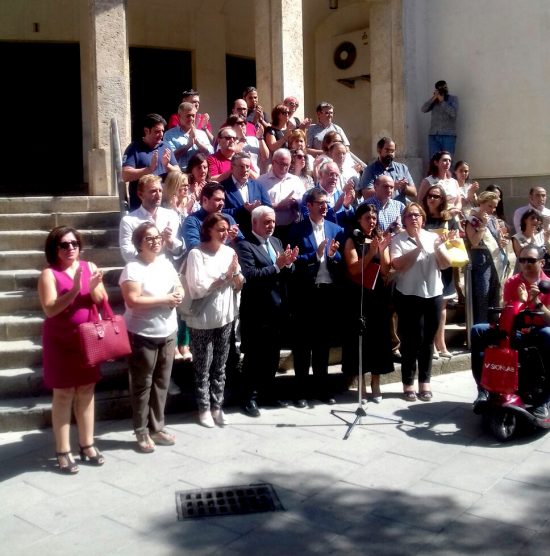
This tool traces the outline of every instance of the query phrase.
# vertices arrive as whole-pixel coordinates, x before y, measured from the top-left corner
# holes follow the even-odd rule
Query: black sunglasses
[[[534,264],[539,261],[539,259],[530,257],[519,257],[518,259],[519,263],[526,264],[526,263],[533,264]]]
[[[73,241],[59,242],[58,247],[64,250],[68,250],[71,248],[75,249],[79,247],[79,243],[75,240],[71,240]]]

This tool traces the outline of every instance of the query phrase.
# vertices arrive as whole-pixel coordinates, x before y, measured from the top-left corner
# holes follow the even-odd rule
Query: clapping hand
[[[102,283],[103,279],[103,271],[96,269],[96,270],[91,276],[89,282],[89,287],[90,291],[93,291],[98,285]],[[75,273],[75,277],[76,279],[76,275]]]

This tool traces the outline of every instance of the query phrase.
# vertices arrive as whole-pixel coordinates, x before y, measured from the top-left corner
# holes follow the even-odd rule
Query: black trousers
[[[316,392],[319,397],[324,398],[330,395],[328,381],[328,367],[330,347],[339,343],[339,335],[338,330],[341,325],[339,321],[337,308],[341,302],[337,295],[337,287],[332,284],[325,284],[313,285],[301,291],[300,301],[293,306],[293,332],[292,349],[297,391],[296,398],[307,398],[311,391],[307,384],[310,365],[313,371]]]
[[[274,379],[279,366],[280,357],[281,331],[278,318],[270,322],[260,322],[241,314],[241,347],[244,355],[242,367],[242,395],[244,403],[252,400],[271,401],[278,398],[274,391]]]
[[[395,289],[395,304],[398,317],[398,331],[401,342],[400,350],[402,356],[401,371],[403,384],[407,386],[413,385],[418,363],[418,383],[430,383],[433,354],[433,342],[441,318],[442,296],[438,296],[430,298],[424,298],[412,295],[404,295]]]

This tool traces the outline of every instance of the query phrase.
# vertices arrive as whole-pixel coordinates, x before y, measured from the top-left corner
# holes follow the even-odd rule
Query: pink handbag
[[[125,322],[122,316],[113,314],[112,309],[106,298],[103,302],[102,309],[103,318],[102,319],[95,304],[91,308],[88,322],[80,324],[78,328],[83,359],[83,364],[87,366],[95,366],[101,363],[128,355],[131,351],[131,347]]]

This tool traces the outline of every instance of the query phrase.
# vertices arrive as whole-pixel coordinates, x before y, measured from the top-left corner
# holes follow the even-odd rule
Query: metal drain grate
[[[194,518],[214,516],[246,514],[273,511],[284,511],[284,508],[271,484],[264,483],[248,485],[180,491],[176,491],[176,504],[179,521],[188,518]]]

